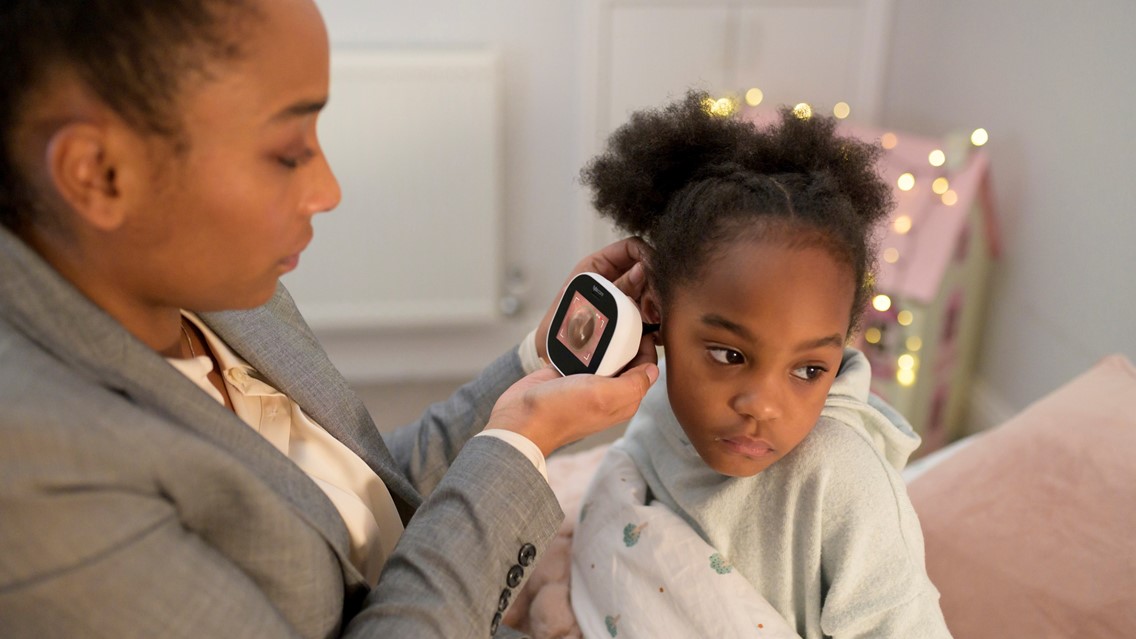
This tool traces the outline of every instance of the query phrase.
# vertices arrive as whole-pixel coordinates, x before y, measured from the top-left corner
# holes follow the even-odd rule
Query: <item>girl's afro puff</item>
[[[721,246],[742,236],[821,245],[850,268],[857,290],[852,313],[852,326],[857,322],[871,290],[864,284],[875,261],[874,230],[891,209],[892,191],[877,173],[876,162],[883,149],[866,142],[837,135],[835,118],[816,116],[801,119],[788,108],[781,108],[778,120],[760,127],[749,121],[716,115],[708,108],[709,94],[691,91],[681,100],[662,108],[637,112],[611,136],[607,149],[582,170],[582,181],[593,189],[595,208],[624,230],[643,237],[650,248],[650,276],[665,305],[675,285],[695,278]]]

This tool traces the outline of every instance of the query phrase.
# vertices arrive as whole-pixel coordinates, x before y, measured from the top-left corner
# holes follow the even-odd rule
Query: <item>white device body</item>
[[[597,273],[585,272],[574,277],[566,288],[546,337],[546,351],[553,366],[563,375],[582,373],[611,376],[623,369],[637,355],[643,332],[643,324],[637,305],[611,282]]]

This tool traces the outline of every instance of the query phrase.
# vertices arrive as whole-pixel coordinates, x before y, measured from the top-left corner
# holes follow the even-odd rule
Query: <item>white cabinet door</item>
[[[587,138],[583,149],[586,158],[600,151],[608,135],[634,111],[660,106],[697,87],[717,96],[743,96],[749,88],[759,88],[764,96],[761,108],[808,102],[822,112],[829,112],[838,101],[851,105],[852,119],[873,124],[879,111],[891,13],[891,0],[590,0],[585,16],[583,129]],[[584,240],[596,246],[612,239],[610,230],[596,219],[589,205],[582,209],[594,232]]]
[[[342,187],[342,203],[334,212],[315,217],[316,236],[303,258],[303,267],[283,279],[311,325],[319,333],[488,325],[497,319],[501,279],[502,162],[501,99],[498,56],[493,51],[378,51],[333,51],[330,102],[320,120],[320,140]]]

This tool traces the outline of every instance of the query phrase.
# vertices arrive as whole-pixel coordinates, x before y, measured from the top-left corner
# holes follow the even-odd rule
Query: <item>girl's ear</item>
[[[661,324],[661,306],[659,303],[658,297],[653,287],[648,286],[639,300],[639,309],[644,323],[651,324]]]

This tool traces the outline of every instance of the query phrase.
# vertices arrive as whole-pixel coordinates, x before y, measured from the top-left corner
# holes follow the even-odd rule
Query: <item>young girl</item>
[[[875,172],[876,148],[835,134],[831,118],[799,118],[787,110],[768,128],[713,115],[703,105],[707,96],[693,93],[665,109],[638,113],[611,138],[609,149],[583,171],[601,213],[648,242],[649,288],[642,308],[645,321],[660,323],[665,356],[663,381],[649,392],[622,440],[613,445],[588,491],[573,542],[572,603],[586,637],[792,636],[819,637],[948,637],[935,590],[925,573],[921,530],[898,471],[920,440],[901,417],[869,393],[869,367],[863,355],[845,346],[870,295],[874,229],[890,210],[890,191]]]

